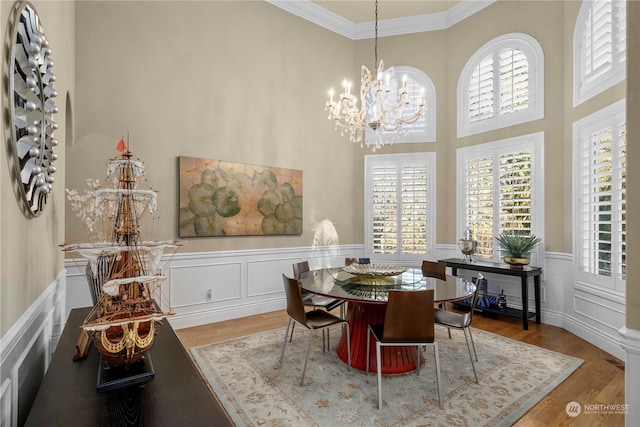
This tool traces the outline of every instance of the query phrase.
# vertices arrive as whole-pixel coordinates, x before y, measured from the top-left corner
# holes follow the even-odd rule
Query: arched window
[[[413,105],[417,104],[422,93],[424,99],[423,114],[416,122],[402,126],[404,132],[399,135],[395,132],[381,132],[380,139],[382,143],[399,143],[432,142],[436,141],[436,94],[434,84],[427,74],[417,68],[409,66],[395,66],[393,69],[393,75],[390,79],[388,85],[392,91],[398,92],[402,85],[403,77],[407,75],[407,85],[411,99]],[[365,141],[367,141],[367,145],[375,144],[374,141],[377,136],[368,127],[365,131]],[[406,112],[410,116],[413,112]]]
[[[597,0],[595,1],[583,1],[577,18],[574,35],[574,107],[626,78],[626,2],[619,0]]]
[[[541,46],[532,36],[520,33],[510,33],[492,40],[484,45],[472,56],[463,69],[459,79],[457,88],[458,110],[458,137],[461,137],[538,119],[544,117],[544,58]]]

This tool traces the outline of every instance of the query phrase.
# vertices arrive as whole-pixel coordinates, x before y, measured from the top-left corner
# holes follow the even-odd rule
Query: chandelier
[[[384,62],[380,59],[375,80],[369,68],[363,65],[361,69],[360,106],[358,106],[358,98],[351,93],[352,85],[350,81],[343,80],[343,91],[334,101],[334,91],[330,88],[329,97],[324,109],[329,111],[328,118],[334,121],[336,130],[340,129],[341,136],[348,134],[350,142],[360,143],[362,148],[365,144],[373,147],[374,152],[388,142],[392,142],[407,134],[407,130],[405,125],[413,123],[419,119],[422,113],[424,102],[423,88],[420,89],[420,99],[416,102],[415,97],[411,97],[407,88],[407,75],[402,78],[402,84],[398,89],[393,66],[384,71]],[[378,63],[378,0],[375,4],[375,63]]]

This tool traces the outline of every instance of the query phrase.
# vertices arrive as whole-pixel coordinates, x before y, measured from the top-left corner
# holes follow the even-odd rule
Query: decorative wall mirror
[[[58,156],[53,152],[58,142],[52,135],[58,126],[51,116],[59,111],[53,100],[57,94],[52,85],[56,79],[52,71],[53,63],[50,49],[35,8],[29,2],[20,2],[15,9],[15,14],[12,21],[11,44],[11,56],[9,66],[9,102],[11,138],[9,150],[15,159],[15,180],[25,206],[25,214],[31,218],[40,215],[52,190],[56,168],[52,165]]]

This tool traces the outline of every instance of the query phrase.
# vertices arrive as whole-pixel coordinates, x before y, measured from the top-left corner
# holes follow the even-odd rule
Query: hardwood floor
[[[583,365],[521,418],[515,425],[519,427],[540,426],[624,426],[624,414],[607,414],[604,405],[624,405],[624,363],[616,358],[563,329],[548,325],[531,323],[528,331],[522,330],[521,319],[505,317],[493,318],[476,315],[473,320],[473,326],[493,333],[583,359]],[[288,318],[285,310],[178,330],[177,335],[186,348],[222,341],[250,334],[286,326]],[[590,413],[582,413],[574,418],[568,416],[565,409],[567,404],[572,401],[580,404],[582,408],[589,404]]]

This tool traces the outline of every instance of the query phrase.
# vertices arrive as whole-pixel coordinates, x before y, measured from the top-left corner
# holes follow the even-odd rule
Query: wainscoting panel
[[[1,339],[0,346],[0,411],[0,422],[2,426],[12,427],[24,424],[43,378],[51,359],[51,355],[55,350],[66,321],[65,304],[66,272],[64,269]]]
[[[317,268],[344,265],[345,256],[362,256],[363,247],[359,245],[332,247],[284,248],[256,250],[176,254],[171,264],[168,285],[171,290],[170,303],[176,314],[170,318],[171,325],[177,329],[253,315],[286,308],[281,274],[292,276],[292,264],[304,260],[309,260],[311,268]]]
[[[237,300],[241,298],[241,262],[222,262],[220,263],[202,264],[174,265],[170,266],[170,298],[171,306],[175,309],[191,307],[200,304],[218,303],[226,301]]]
[[[250,298],[254,297],[267,296],[282,295],[284,288],[282,274],[292,277],[292,264],[300,261],[299,256],[287,257],[268,260],[249,260],[247,263],[247,296]]]

